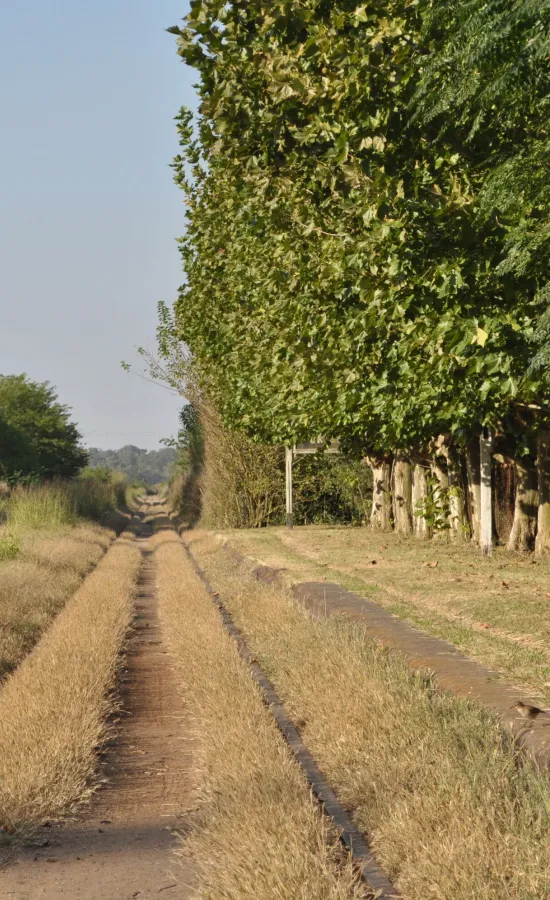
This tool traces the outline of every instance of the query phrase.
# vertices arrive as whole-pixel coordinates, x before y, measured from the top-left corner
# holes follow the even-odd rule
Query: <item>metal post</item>
[[[487,429],[483,429],[480,440],[480,532],[482,556],[491,556],[493,548],[492,498],[492,450],[493,440],[491,432]]]
[[[285,447],[285,461],[286,483],[286,524],[288,528],[293,528],[293,486],[292,482],[293,468],[293,450],[289,447]]]

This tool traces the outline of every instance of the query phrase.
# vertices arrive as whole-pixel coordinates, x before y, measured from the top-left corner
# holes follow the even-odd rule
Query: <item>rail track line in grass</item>
[[[384,873],[363,835],[355,826],[347,812],[326,780],[311,753],[303,741],[297,728],[288,715],[271,682],[251,652],[243,635],[235,624],[231,615],[225,606],[218,592],[214,590],[203,570],[184,539],[179,537],[197,574],[220,614],[225,629],[236,642],[240,656],[247,665],[254,680],[262,692],[267,707],[271,710],[280,731],[301,768],[314,794],[325,813],[337,829],[341,841],[350,854],[364,882],[378,900],[397,900],[401,896]]]

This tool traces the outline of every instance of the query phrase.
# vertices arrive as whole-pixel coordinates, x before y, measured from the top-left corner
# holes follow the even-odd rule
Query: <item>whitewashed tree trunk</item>
[[[428,495],[428,476],[429,470],[424,466],[417,464],[413,466],[412,477],[412,495],[413,517],[413,529],[415,536],[421,539],[428,539],[432,537],[432,531],[431,526],[423,515],[417,514],[424,508]]]
[[[514,460],[516,475],[516,495],[513,524],[507,546],[507,550],[526,551],[533,549],[535,542],[538,506],[538,489],[536,469],[525,460]]]
[[[479,444],[476,440],[468,446],[466,453],[466,460],[468,487],[470,501],[471,515],[471,534],[473,542],[480,546],[481,532],[481,488],[480,465],[480,451]]]
[[[486,430],[480,437],[480,539],[482,554],[491,557],[493,548],[493,527],[492,504],[492,435]]]
[[[392,528],[391,511],[391,488],[390,484],[391,470],[391,460],[373,457],[368,457],[367,461],[372,470],[373,482],[373,499],[371,515],[370,519],[372,527],[378,530],[388,531]]]
[[[550,553],[550,432],[544,431],[539,434],[537,453],[538,499],[537,531],[535,549],[538,557]]]
[[[406,458],[402,456],[396,456],[393,469],[393,495],[394,527],[396,532],[405,535],[411,535],[413,531],[412,496],[412,469],[410,461]]]

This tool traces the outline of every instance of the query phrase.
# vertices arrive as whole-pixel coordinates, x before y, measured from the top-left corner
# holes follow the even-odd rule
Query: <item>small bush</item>
[[[340,524],[363,525],[368,522],[372,505],[372,470],[360,460],[339,456],[315,454],[310,456],[299,456],[294,463],[293,487],[294,491],[294,520],[297,525],[317,524],[336,525]]]

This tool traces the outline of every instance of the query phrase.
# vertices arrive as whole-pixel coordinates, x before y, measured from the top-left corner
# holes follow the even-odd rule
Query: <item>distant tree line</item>
[[[373,525],[425,536],[443,528],[458,536],[479,534],[480,474],[479,437],[486,428],[495,436],[494,453],[500,465],[511,467],[514,508],[509,547],[550,549],[550,311],[550,0],[300,0],[194,0],[182,25],[172,27],[182,59],[198,71],[200,104],[197,118],[183,108],[178,119],[182,151],[174,162],[175,180],[186,194],[188,225],[181,246],[186,278],[171,321],[161,318],[161,349],[169,345],[169,335],[189,346],[202,387],[220,412],[224,425],[264,444],[288,444],[322,435],[369,460],[374,475]]]
[[[157,450],[148,451],[132,445],[127,445],[117,450],[103,450],[96,448],[90,448],[88,452],[89,458],[89,464],[91,468],[105,468],[119,471],[125,474],[130,481],[141,481],[149,485],[154,485],[167,481],[173,473],[177,454],[175,449],[168,447]]]

